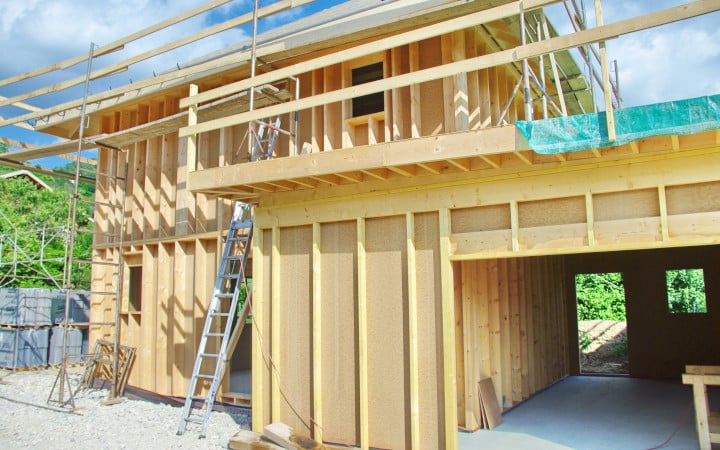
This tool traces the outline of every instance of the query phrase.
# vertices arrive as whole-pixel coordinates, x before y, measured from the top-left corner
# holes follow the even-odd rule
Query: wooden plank
[[[228,440],[228,448],[235,450],[281,450],[284,448],[264,438],[263,435],[257,432],[246,430],[240,430]]]
[[[609,68],[607,58],[606,42],[603,39],[598,42],[599,48],[601,69],[602,73],[602,85],[604,96],[605,109],[608,139],[609,142],[615,142],[616,136],[614,113],[614,109],[612,101],[612,95],[609,74]],[[595,0],[594,5],[597,27],[603,26],[603,17],[601,0]]]
[[[320,449],[323,447],[311,438],[297,431],[285,424],[280,422],[275,422],[264,427],[263,433],[266,438],[286,449]]]
[[[167,52],[184,46],[213,35],[245,24],[253,20],[254,13],[250,12],[226,21],[203,29],[191,35],[183,37],[158,47],[93,71],[90,75],[90,79],[95,80],[127,70],[130,66]],[[51,86],[38,89],[22,94],[0,102],[0,107],[22,100],[64,90],[83,83],[87,76],[80,76],[69,80],[57,83]],[[259,17],[270,15],[304,3],[308,3],[315,0],[283,0],[263,8],[258,9],[257,13]]]
[[[417,277],[415,238],[415,227],[414,216],[413,212],[407,212],[406,217],[407,278],[408,304],[409,364],[410,420],[411,448],[418,448],[421,444],[420,436],[419,365],[418,331],[418,306]]]
[[[670,239],[669,235],[667,203],[665,185],[658,185],[658,193],[660,216],[661,232],[663,241],[669,241]]]
[[[410,86],[410,111],[411,133],[411,138],[419,138],[422,134],[422,109],[420,101],[421,95],[421,87],[419,83],[415,83]],[[413,42],[409,44],[409,70],[411,73],[420,69],[420,44],[417,42]]]
[[[172,395],[172,377],[175,352],[167,349],[174,349],[173,328],[174,301],[171,295],[175,281],[173,275],[173,254],[174,248],[173,244],[159,244],[157,248],[157,293],[156,302],[155,349],[155,392],[165,395]]]
[[[196,170],[197,160],[197,133],[187,136],[187,160],[186,169],[188,174]],[[188,107],[188,126],[191,127],[195,126],[198,122],[198,104],[194,104]],[[199,91],[199,87],[195,84],[191,84],[189,87],[190,96],[196,95]]]
[[[523,398],[522,393],[522,382],[521,373],[522,369],[521,348],[520,303],[519,271],[518,268],[519,262],[517,258],[512,258],[507,260],[507,271],[509,295],[510,333],[510,347],[508,351],[510,357],[511,395],[510,397],[513,404],[520,402]]]
[[[479,395],[487,417],[487,428],[491,430],[493,429],[502,423],[502,417],[499,406],[497,402],[497,396],[492,379],[490,378],[483,378],[478,384]]]
[[[312,228],[312,297],[312,336],[313,390],[313,410],[314,414],[313,429],[313,436],[318,442],[323,442],[323,401],[322,390],[323,386],[322,367],[322,281],[321,224],[314,222]]]
[[[357,220],[357,259],[358,307],[358,336],[359,398],[360,432],[360,447],[364,450],[369,449],[369,412],[368,373],[367,298],[367,260],[365,248],[366,246],[366,226],[364,218],[360,217]]]
[[[468,410],[468,397],[466,394],[466,381],[472,366],[470,362],[470,358],[471,352],[467,350],[468,358],[465,357],[466,351],[470,344],[466,335],[466,324],[468,315],[464,312],[464,295],[466,287],[462,280],[468,270],[465,266],[469,263],[457,263],[453,273],[454,277],[454,293],[456,318],[455,322],[456,360],[457,393],[458,401],[457,406],[458,424],[459,428],[470,430],[474,429],[473,424],[469,424],[466,411]]]
[[[462,393],[464,394],[461,399],[460,394],[461,390],[459,385],[458,395],[460,402],[465,404],[462,412],[466,430],[475,431],[481,426],[481,419],[480,402],[477,394],[476,383],[481,379],[480,372],[480,360],[482,356],[480,349],[480,340],[485,338],[479,332],[477,307],[482,300],[478,292],[478,287],[475,262],[462,262],[455,280],[461,291],[461,305],[455,310],[461,313],[463,321],[464,366]],[[458,372],[458,385],[460,382],[460,372]],[[460,280],[456,278],[460,275]]]
[[[159,206],[160,222],[158,235],[161,237],[173,236],[175,233],[175,211],[177,191],[175,183],[176,181],[179,153],[178,142],[176,133],[171,133],[161,137],[161,160],[160,199]],[[163,102],[164,116],[172,115],[175,111],[174,99],[170,97],[165,97]]]
[[[228,3],[233,0],[212,0],[197,7],[143,29],[102,46],[93,49],[92,54],[93,58],[122,49],[126,44],[161,30],[224,4]],[[0,86],[4,86],[53,71],[65,69],[88,60],[88,54],[83,54],[48,66],[4,79],[0,81]]]
[[[500,325],[501,351],[500,358],[501,360],[500,371],[502,383],[500,389],[503,401],[501,404],[502,409],[512,406],[512,356],[511,333],[512,333],[511,322],[510,300],[508,268],[508,259],[502,259],[498,261],[498,283],[500,311]]]
[[[455,315],[454,308],[453,267],[450,261],[450,251],[451,220],[449,208],[439,209],[440,227],[440,264],[442,289],[441,293],[442,303],[443,368],[443,392],[445,417],[444,430],[446,448],[452,449],[457,448],[457,396],[455,372],[455,352],[450,350],[454,348],[454,325]]]

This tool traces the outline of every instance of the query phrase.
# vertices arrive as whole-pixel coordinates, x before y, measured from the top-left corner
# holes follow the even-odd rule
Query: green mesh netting
[[[616,141],[612,142],[608,141],[606,116],[604,112],[532,121],[519,121],[514,123],[527,140],[532,150],[541,154],[550,154],[583,150],[620,145],[652,136],[691,134],[709,130],[720,129],[720,94],[690,99],[615,110]]]

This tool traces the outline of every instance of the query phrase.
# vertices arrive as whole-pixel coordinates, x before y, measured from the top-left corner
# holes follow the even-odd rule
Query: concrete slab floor
[[[564,448],[583,450],[635,450],[652,449],[662,444],[679,427],[673,438],[663,449],[689,450],[698,448],[691,387],[679,383],[636,379],[624,377],[596,377],[581,376],[566,378],[504,414],[503,423],[491,432],[459,433],[459,449],[475,449],[558,450]],[[717,409],[720,404],[720,392],[709,389],[711,409]]]

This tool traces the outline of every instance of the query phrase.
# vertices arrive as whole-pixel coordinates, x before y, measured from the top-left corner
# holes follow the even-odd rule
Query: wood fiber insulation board
[[[315,107],[298,111],[298,126],[297,135],[298,147],[296,150],[296,154],[300,154],[304,143],[312,144],[313,136],[313,120]],[[310,97],[313,93],[313,76],[314,72],[307,72],[299,76],[300,84],[300,98]],[[290,117],[294,120],[294,117]]]
[[[280,343],[279,366],[280,388],[284,393],[280,408],[280,420],[299,432],[309,435],[313,432],[310,420],[314,415],[312,409],[313,402],[312,347],[312,226],[280,228],[280,311],[272,311],[279,314],[280,332]]]
[[[426,82],[420,84],[420,95],[422,99],[421,120],[421,136],[437,135],[444,131],[443,97],[442,80],[435,80]],[[429,39],[420,42],[420,52],[422,56],[420,59],[420,69],[424,69],[437,66],[441,64],[441,52],[440,37]]]
[[[404,215],[366,220],[367,289],[368,363],[369,417],[370,446],[384,448],[408,448],[410,442],[408,362],[407,273],[406,224]]]
[[[162,237],[173,236],[175,233],[175,219],[176,197],[177,193],[176,188],[176,182],[178,162],[178,141],[177,132],[161,135],[161,169],[160,192],[160,200],[159,204],[160,214],[159,235]],[[163,103],[165,116],[173,114],[173,101],[167,97]]]
[[[336,443],[360,443],[359,418],[358,375],[357,282],[357,268],[356,221],[321,224],[321,259],[322,287],[321,291],[322,305],[322,385],[315,388],[321,389],[323,402],[322,423],[324,441]]]
[[[445,448],[445,441],[442,425],[444,421],[444,403],[442,363],[443,359],[441,285],[440,275],[439,220],[437,212],[415,214],[416,277],[417,281],[419,370],[420,442],[420,448],[437,449]]]

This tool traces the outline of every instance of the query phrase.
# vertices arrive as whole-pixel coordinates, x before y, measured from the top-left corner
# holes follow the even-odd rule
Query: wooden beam
[[[591,192],[586,192],[585,195],[586,219],[587,227],[587,236],[588,246],[592,247],[596,243],[595,239],[594,226],[594,214],[593,197]]]
[[[196,170],[197,158],[197,133],[187,136],[187,161],[186,168],[188,175]],[[196,104],[188,108],[188,126],[191,127],[196,125],[198,120],[198,105]],[[191,84],[189,88],[190,95],[196,95],[200,88],[195,84]]]
[[[322,364],[322,282],[321,225],[316,222],[313,225],[312,237],[313,235],[312,250],[312,291],[313,295],[312,320],[312,328],[313,332],[312,343],[313,352],[312,356],[313,366],[313,413],[314,419],[312,427],[313,431],[313,438],[317,441],[323,443],[323,400],[322,393],[323,387]]]
[[[720,4],[712,0],[698,0],[689,4],[663,10],[658,12],[571,34],[529,44],[489,54],[450,63],[444,65],[337,90],[264,108],[262,110],[242,113],[180,129],[181,136],[202,132],[248,122],[270,116],[278,115],[375,93],[422,82],[445,78],[460,73],[516,62],[526,58],[534,58],[541,55],[620,36],[620,35],[646,29],[719,10]],[[0,121],[0,126],[6,125]]]
[[[419,359],[418,336],[418,303],[417,280],[417,264],[416,257],[414,213],[406,212],[406,219],[407,276],[409,356],[410,423],[411,447],[416,449],[421,447],[420,422]]]
[[[358,376],[359,390],[359,409],[360,445],[361,449],[365,450],[369,449],[369,403],[368,380],[368,347],[367,298],[367,269],[366,246],[366,224],[364,218],[360,217],[357,220],[357,263],[358,303],[358,362],[359,372]]]
[[[515,200],[510,201],[511,230],[511,247],[513,251],[519,251],[519,217],[518,202]]]
[[[216,34],[253,21],[253,13],[249,12],[230,20],[211,26],[189,36],[184,37],[134,56],[94,71],[90,75],[90,79],[94,80],[127,70],[129,66]],[[80,76],[51,86],[38,89],[4,100],[0,100],[0,107],[22,100],[64,90],[85,82],[86,76]],[[282,0],[258,10],[258,17],[265,17],[301,4],[310,2],[315,0]]]
[[[457,414],[457,398],[455,350],[455,323],[453,275],[453,267],[450,259],[451,253],[450,237],[451,233],[451,217],[449,208],[441,208],[439,212],[440,236],[440,265],[441,287],[442,317],[443,367],[443,395],[445,418],[443,429],[445,437],[445,446],[449,449],[456,449],[458,445],[457,427],[458,423]]]
[[[605,40],[601,40],[598,42],[600,54],[600,60],[602,75],[602,84],[604,96],[606,120],[607,126],[608,138],[609,142],[616,142],[616,134],[614,114],[614,109],[612,101],[612,96],[609,73]],[[595,0],[594,4],[595,8],[596,21],[598,28],[603,25],[602,5],[601,0]]]
[[[126,36],[110,43],[94,49],[91,56],[96,57],[122,49],[126,44],[151,34],[212,9],[227,3],[233,0],[213,0],[197,7],[148,27]],[[65,69],[86,61],[88,57],[87,53],[45,67],[1,80],[0,81],[0,86],[4,86],[53,71]]]
[[[669,235],[668,220],[667,202],[666,197],[666,192],[665,185],[658,185],[658,192],[659,206],[660,218],[662,241],[669,241],[670,239]]]

